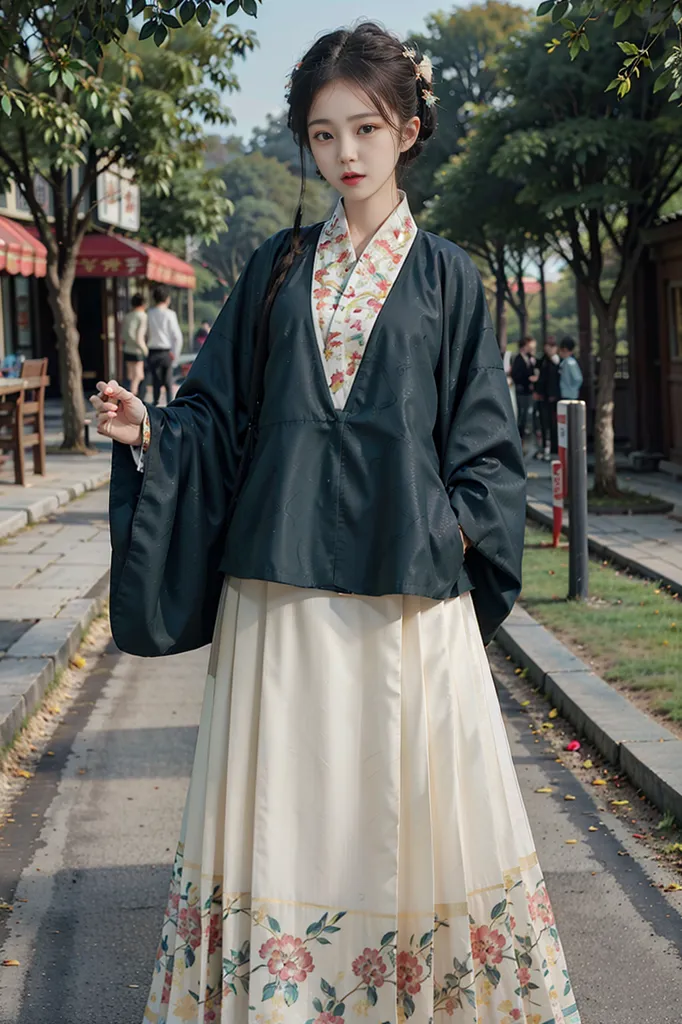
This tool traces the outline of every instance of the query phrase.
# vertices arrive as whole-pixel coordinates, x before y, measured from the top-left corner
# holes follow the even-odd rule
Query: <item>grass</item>
[[[530,523],[527,527],[524,560],[524,583],[521,602],[528,612],[553,632],[608,681],[647,696],[647,708],[667,717],[673,722],[682,723],[682,603],[661,585],[630,576],[627,572],[595,560],[590,560],[590,598],[588,602],[567,601],[568,579],[568,549],[545,547],[551,537],[550,532]]]
[[[595,510],[617,508],[627,511],[632,508],[645,508],[650,507],[657,508],[663,504],[667,504],[660,497],[631,490],[623,489],[616,497],[602,496],[596,497],[593,491],[588,492],[588,505]]]

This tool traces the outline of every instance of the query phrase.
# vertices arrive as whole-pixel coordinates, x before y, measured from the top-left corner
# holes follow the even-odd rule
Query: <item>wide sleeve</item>
[[[211,641],[222,581],[218,568],[225,539],[226,519],[237,473],[248,416],[248,392],[257,326],[273,263],[278,256],[276,236],[254,254],[226,302],[175,400],[164,408],[148,406],[151,425],[151,444],[144,456],[144,471],[140,474],[127,446],[114,443],[109,507],[112,548],[110,615],[114,640],[123,651],[142,656],[164,655],[194,649]]]
[[[465,558],[465,569],[473,588],[472,595],[484,643],[488,643],[511,610],[520,591],[525,522],[525,472],[519,435],[514,417],[507,380],[478,271],[469,259],[463,256],[452,273],[448,298],[452,312],[448,322],[450,337],[442,356],[441,433],[442,477],[461,528],[471,543]]]

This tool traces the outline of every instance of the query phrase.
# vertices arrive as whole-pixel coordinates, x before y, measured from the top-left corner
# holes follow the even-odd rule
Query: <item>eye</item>
[[[377,130],[377,126],[370,124],[365,124],[360,127],[359,133],[367,135],[372,134]]]
[[[322,142],[327,141],[333,137],[330,132],[323,130],[318,132],[314,136],[314,140]]]

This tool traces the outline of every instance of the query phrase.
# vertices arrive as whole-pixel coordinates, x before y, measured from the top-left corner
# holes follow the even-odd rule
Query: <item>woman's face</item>
[[[330,185],[339,191],[343,197],[356,201],[368,199],[394,178],[396,166],[400,153],[411,148],[417,138],[420,122],[416,116],[408,122],[401,137],[383,118],[367,95],[355,85],[341,80],[329,84],[318,92],[311,107],[308,120],[308,134],[311,151],[320,172]]]

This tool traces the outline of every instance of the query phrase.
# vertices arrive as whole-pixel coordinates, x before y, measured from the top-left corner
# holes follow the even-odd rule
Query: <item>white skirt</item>
[[[439,1020],[454,1024],[579,1024],[580,1019],[512,761],[499,704],[469,595],[441,602],[414,596],[362,597],[237,578],[226,583],[214,638],[194,764],[155,971],[144,1020],[148,1024],[351,1024]]]

